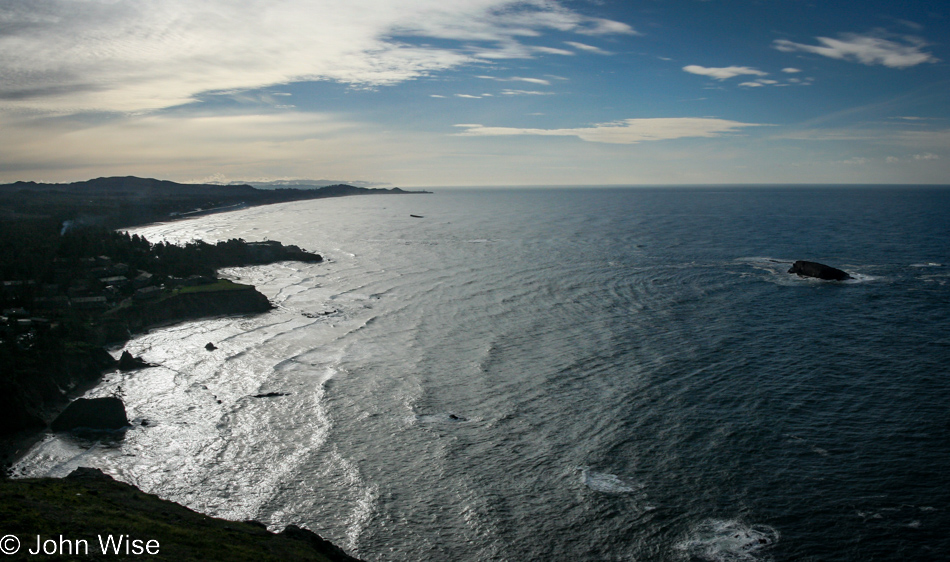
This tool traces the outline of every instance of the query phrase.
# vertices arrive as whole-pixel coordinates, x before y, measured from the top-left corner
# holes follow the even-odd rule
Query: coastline
[[[207,516],[119,481],[94,468],[79,468],[64,478],[0,479],[0,505],[4,506],[5,532],[3,553],[24,555],[77,556],[89,560],[111,559],[142,555],[152,559],[183,560],[262,561],[311,560],[321,562],[360,562],[312,531],[291,525],[278,533],[271,532],[261,523],[254,521],[233,521]]]
[[[276,242],[247,243],[242,240],[231,240],[216,246],[200,243],[187,247],[185,251],[200,256],[210,248],[220,250],[219,262],[198,259],[205,268],[211,263],[213,274],[208,278],[199,277],[193,282],[177,281],[174,288],[154,287],[153,295],[141,299],[127,298],[120,306],[82,316],[92,328],[94,344],[90,344],[90,356],[109,355],[101,345],[121,346],[133,336],[153,328],[197,319],[263,313],[274,307],[254,286],[232,282],[217,275],[218,268],[266,264],[284,261],[322,262],[322,256]],[[10,533],[23,533],[24,545],[35,535],[39,540],[34,513],[15,513],[32,500],[20,491],[9,493],[9,489],[53,489],[58,493],[76,482],[68,482],[76,473],[66,478],[10,479],[8,469],[49,434],[49,423],[74,400],[98,384],[104,375],[120,365],[110,356],[96,364],[76,364],[64,356],[59,374],[40,366],[33,376],[21,381],[16,375],[5,383],[14,385],[7,399],[13,410],[19,409],[29,422],[26,427],[11,432],[8,428],[0,438],[0,461],[3,465],[0,484]],[[192,515],[178,515],[175,521],[155,521],[156,525],[166,528],[178,525],[178,531],[196,533],[195,529],[181,522],[188,518],[223,527],[228,537],[215,530],[217,544],[228,542],[236,533],[252,536],[253,542],[268,543],[263,553],[215,556],[224,553],[208,549],[192,551],[184,557],[214,560],[328,560],[332,562],[348,562],[357,560],[311,531],[290,525],[281,533],[270,533],[259,522],[238,523],[202,515],[177,504],[143,492],[133,486],[116,481],[95,469],[81,469],[85,486],[92,482],[97,489],[86,492],[95,496],[107,489],[136,499],[135,506],[152,501],[162,517],[172,510]],[[83,520],[74,501],[62,499],[46,504],[43,520],[55,513],[61,518]],[[115,507],[112,521],[121,531],[123,522],[139,521],[144,515],[126,503]],[[159,220],[125,223],[122,228],[193,218],[198,215],[186,213]],[[47,387],[46,398],[32,398],[34,405],[27,408],[22,390],[35,395],[30,386]],[[209,209],[201,214],[233,211],[252,206],[243,204]],[[92,529],[83,530],[73,524],[65,530],[89,534]],[[182,554],[173,554],[170,559],[182,559]]]

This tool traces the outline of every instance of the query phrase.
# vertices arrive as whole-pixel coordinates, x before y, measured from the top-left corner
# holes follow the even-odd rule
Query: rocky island
[[[808,277],[826,280],[842,281],[852,279],[849,274],[839,269],[820,263],[800,260],[795,262],[788,271],[789,274],[796,274],[800,277]]]

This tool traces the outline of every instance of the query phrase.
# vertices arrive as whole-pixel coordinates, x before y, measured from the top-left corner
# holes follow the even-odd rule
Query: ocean
[[[324,264],[285,263],[223,270],[222,275],[253,284],[278,307],[265,315],[209,319],[156,328],[131,340],[124,348],[156,365],[143,371],[108,374],[88,396],[120,395],[134,424],[123,435],[47,436],[14,467],[18,476],[63,476],[78,466],[92,466],[152,493],[214,516],[263,522],[275,530],[292,523],[307,527],[366,561],[948,560],[950,551],[950,190],[924,187],[712,187],[601,189],[437,189],[430,195],[355,196],[258,207],[133,229],[153,241],[279,240],[325,255]],[[794,260],[820,261],[850,272],[851,281],[827,282],[787,274]]]

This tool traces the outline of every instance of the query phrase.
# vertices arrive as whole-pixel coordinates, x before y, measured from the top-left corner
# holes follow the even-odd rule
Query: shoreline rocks
[[[56,432],[68,431],[78,428],[87,428],[97,430],[111,430],[120,429],[129,425],[124,405],[120,399],[115,397],[103,397],[90,399],[80,398],[70,403],[66,408],[50,425],[51,429]]]

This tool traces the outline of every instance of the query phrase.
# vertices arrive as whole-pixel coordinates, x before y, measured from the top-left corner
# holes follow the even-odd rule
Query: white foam
[[[721,562],[736,562],[766,560],[770,559],[766,551],[778,542],[780,535],[776,529],[763,525],[749,525],[737,520],[707,519],[695,525],[690,529],[686,538],[674,547],[684,553],[688,559]]]
[[[581,477],[583,484],[592,490],[603,493],[612,494],[620,494],[637,492],[644,488],[644,485],[630,479],[618,476],[614,474],[591,471],[588,467],[581,467]]]

